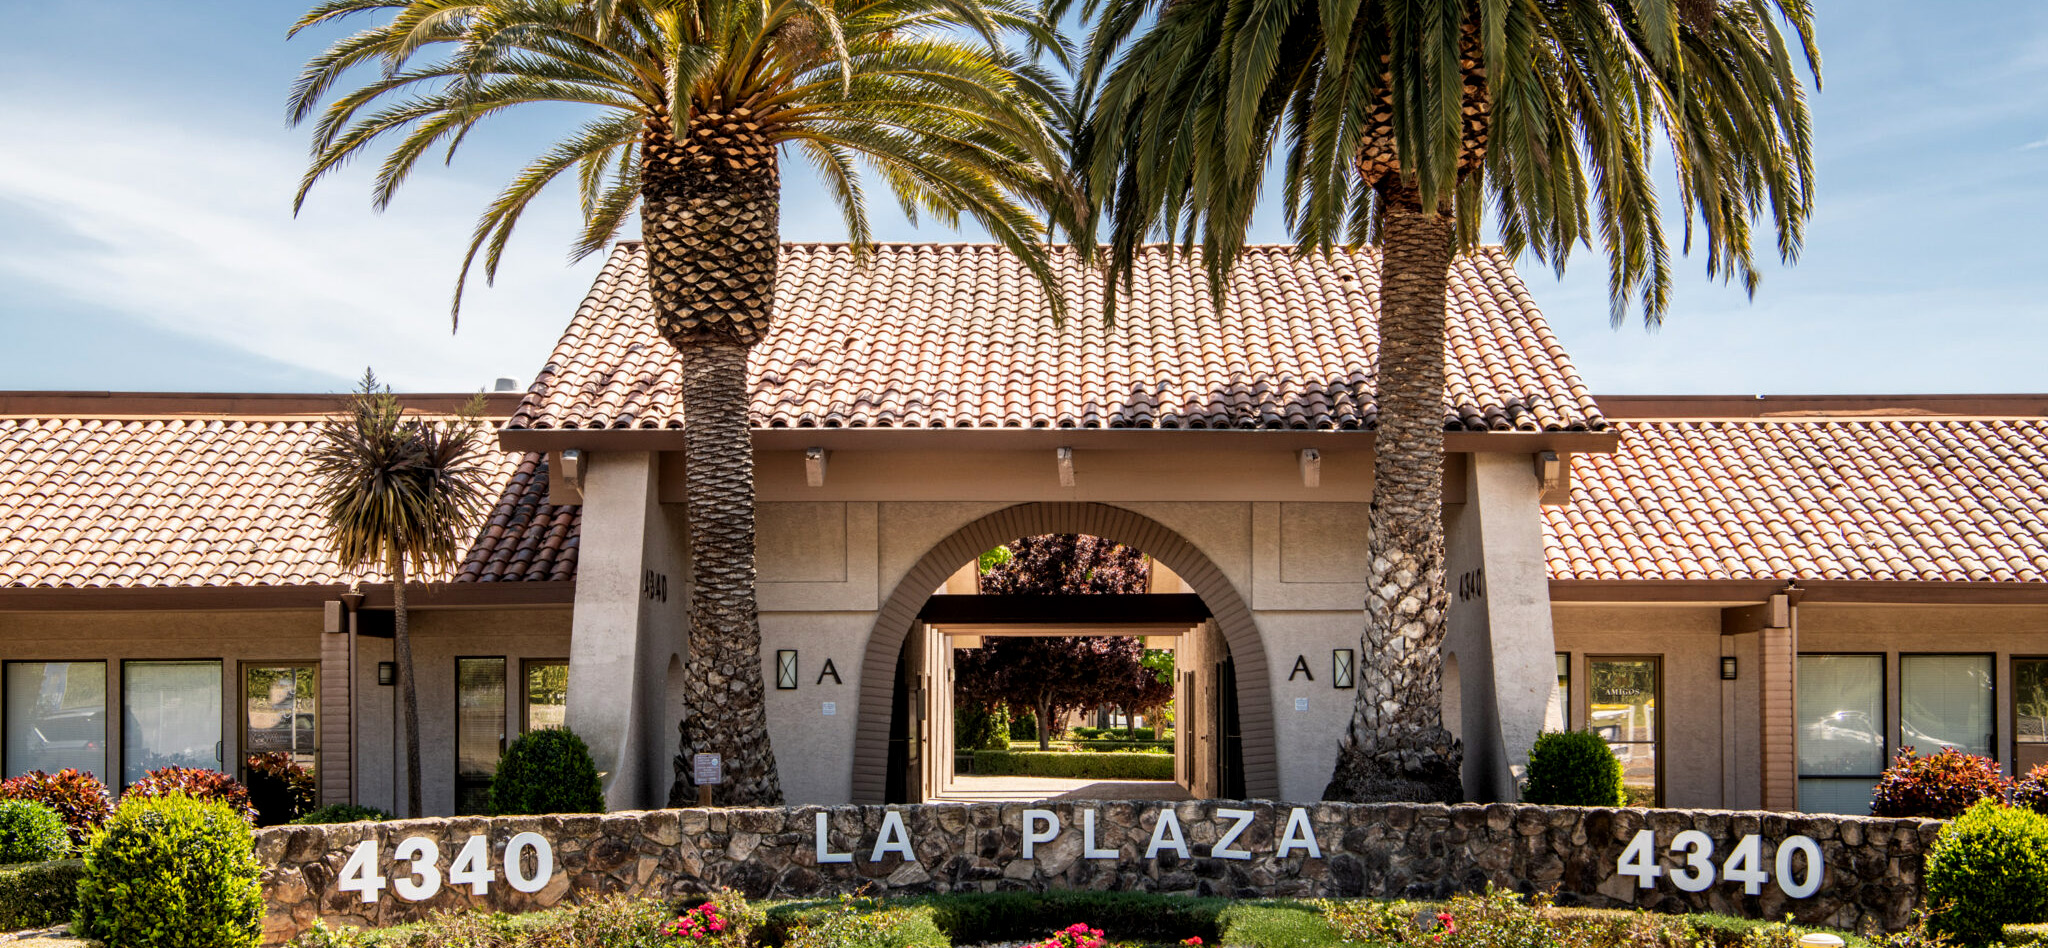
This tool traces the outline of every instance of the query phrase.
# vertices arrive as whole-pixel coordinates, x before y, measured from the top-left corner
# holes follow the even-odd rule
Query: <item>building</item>
[[[1299,260],[1278,247],[1249,250],[1224,308],[1212,310],[1199,269],[1154,252],[1112,329],[1093,319],[1095,283],[1071,260],[1061,269],[1079,317],[1052,326],[1042,293],[1013,258],[990,246],[886,245],[863,270],[840,245],[787,247],[777,327],[754,357],[760,601],[770,729],[793,802],[918,800],[943,791],[951,777],[950,655],[988,635],[1118,631],[1173,641],[1180,660],[1178,780],[1198,796],[1317,797],[1353,704],[1371,479],[1376,258],[1370,251]],[[1674,806],[1857,809],[1882,763],[1902,745],[1955,744],[2023,771],[2048,755],[2048,397],[1593,398],[1502,253],[1488,249],[1460,261],[1449,298],[1446,509],[1451,603],[1445,715],[1466,744],[1469,797],[1511,799],[1518,765],[1543,727],[1593,727],[1615,743],[1641,796]],[[280,748],[316,763],[322,798],[392,807],[402,786],[389,672],[390,589],[377,575],[349,576],[324,555],[300,465],[329,396],[0,393],[0,756],[8,773],[76,765],[120,783],[166,761],[231,769],[250,752]],[[509,734],[565,721],[591,742],[614,809],[660,803],[671,779],[688,587],[677,360],[649,322],[639,247],[618,247],[527,393],[492,397],[504,449],[499,502],[457,571],[413,590],[428,811],[472,809]],[[1055,532],[1096,534],[1139,548],[1155,561],[1151,593],[1112,605],[970,596],[974,557],[1014,537]],[[445,411],[454,397],[414,396],[415,408]]]

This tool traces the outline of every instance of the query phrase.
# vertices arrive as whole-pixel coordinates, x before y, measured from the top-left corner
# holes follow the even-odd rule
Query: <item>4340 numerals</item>
[[[406,873],[390,880],[384,875],[379,842],[373,839],[356,844],[342,868],[337,881],[337,891],[358,892],[362,903],[376,903],[387,886],[402,900],[423,901],[434,897],[444,886],[439,845],[429,838],[416,836],[402,840],[392,853],[393,860],[406,863]],[[502,866],[504,881],[517,891],[530,894],[544,888],[553,874],[553,855],[550,841],[536,833],[524,832],[514,835],[506,844]],[[457,887],[468,885],[472,895],[486,895],[499,876],[490,864],[489,838],[481,835],[470,835],[448,866],[444,884]],[[524,855],[531,850],[535,864],[532,873],[526,872]]]
[[[1789,898],[1804,899],[1817,893],[1824,876],[1823,854],[1818,842],[1804,835],[1790,836],[1778,844],[1772,865],[1767,869],[1760,836],[1753,834],[1743,836],[1718,868],[1718,881],[1742,884],[1746,894],[1757,895],[1772,878],[1774,869],[1778,887]],[[1717,883],[1713,838],[1698,830],[1686,830],[1675,835],[1668,848],[1670,855],[1683,857],[1683,863],[1668,870],[1673,885],[1686,892],[1703,892]],[[1647,829],[1639,831],[1618,858],[1617,874],[1636,878],[1641,889],[1654,889],[1658,877],[1666,875],[1667,869],[1659,863],[1654,831]],[[1794,858],[1803,857],[1803,867],[1798,866]]]

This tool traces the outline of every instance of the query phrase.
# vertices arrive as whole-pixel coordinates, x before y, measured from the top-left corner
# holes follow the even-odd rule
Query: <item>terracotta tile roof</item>
[[[994,246],[916,244],[879,246],[868,269],[858,268],[844,245],[786,244],[777,289],[779,319],[752,359],[754,427],[1083,427],[1360,429],[1372,427],[1378,256],[1374,250],[1299,259],[1281,246],[1248,249],[1221,318],[1211,308],[1200,268],[1156,249],[1140,260],[1133,298],[1110,330],[1099,320],[1100,279],[1069,254],[1059,265],[1075,315],[1055,329],[1043,294],[1014,256]],[[1451,292],[1445,427],[1458,430],[1541,431],[1602,429],[1602,415],[1503,252],[1487,248],[1459,261]],[[680,428],[678,358],[652,328],[642,248],[630,243],[617,247],[508,428]]]
[[[0,587],[152,587],[318,585],[381,581],[380,574],[344,571],[326,552],[323,517],[313,508],[303,465],[319,424],[318,418],[82,418],[0,416]],[[468,582],[574,579],[580,508],[547,506],[545,455],[494,455],[498,500],[452,579]]]
[[[1819,579],[1867,581],[2048,582],[2048,420],[2040,418],[1613,422],[1621,437],[1617,453],[1575,457],[1571,502],[1545,509],[1547,569],[1553,579],[1637,580]]]

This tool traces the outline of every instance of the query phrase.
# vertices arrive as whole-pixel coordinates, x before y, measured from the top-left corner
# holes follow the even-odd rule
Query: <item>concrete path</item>
[[[932,802],[1030,802],[1046,800],[1185,800],[1191,798],[1185,788],[1173,781],[1102,781],[1085,779],[1020,776],[978,776],[963,775],[955,777],[950,787]]]

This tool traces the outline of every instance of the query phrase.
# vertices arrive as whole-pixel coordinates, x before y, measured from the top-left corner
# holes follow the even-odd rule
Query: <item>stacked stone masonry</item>
[[[271,828],[256,836],[267,902],[266,942],[284,943],[318,919],[360,926],[391,925],[451,909],[522,912],[585,901],[611,892],[673,899],[728,887],[755,899],[852,893],[903,895],[937,892],[1068,889],[1125,890],[1231,897],[1444,897],[1494,884],[1526,893],[1553,890],[1559,904],[1716,912],[1876,931],[1902,928],[1919,902],[1922,860],[1942,824],[1932,821],[1745,812],[1469,805],[1235,803],[1211,800],[1173,804],[1124,802],[657,810],[596,816],[480,817]],[[1681,892],[1671,879],[1686,859],[1670,852],[1674,838],[1687,829],[1707,834],[1719,867],[1746,835],[1759,835],[1766,869],[1779,842],[1809,836],[1824,855],[1825,875],[1813,897],[1792,900],[1774,883],[1749,896],[1740,883],[1720,881],[1700,892]],[[431,841],[440,854],[435,879],[444,878],[471,836],[486,836],[494,883],[479,897],[470,885],[444,885],[421,902],[399,898],[394,883],[421,879],[393,852],[413,836]],[[553,872],[542,882],[533,853],[520,853],[531,893],[515,891],[501,865],[508,843],[520,833],[539,834],[552,848]],[[372,903],[338,886],[352,855],[365,840],[377,841],[375,870],[391,882]],[[1644,828],[1652,830],[1662,875],[1650,889],[1617,871],[1626,849]],[[1026,810],[1050,811],[1059,821],[1059,834],[1023,858]],[[1167,809],[1184,837],[1188,859],[1169,844],[1145,858]],[[1250,822],[1228,849],[1250,858],[1213,858],[1210,851],[1241,820],[1218,810],[1251,811]],[[889,813],[896,813],[916,861],[878,845],[892,841]],[[1321,854],[1310,855],[1287,824],[1299,808]],[[1083,858],[1086,811],[1094,810],[1094,858]],[[815,831],[820,812],[830,827],[822,866]],[[1041,816],[1031,826],[1040,838],[1052,828]],[[1287,856],[1276,855],[1290,835],[1297,838]]]

